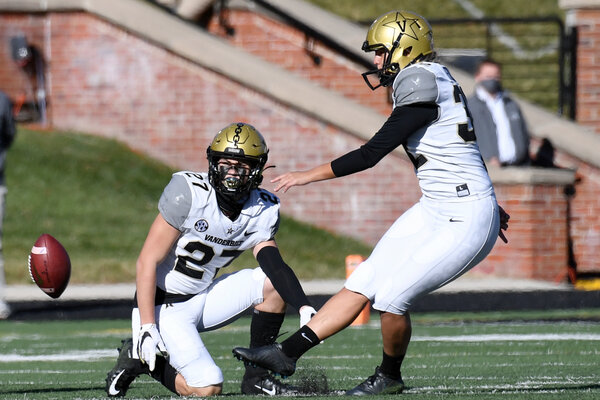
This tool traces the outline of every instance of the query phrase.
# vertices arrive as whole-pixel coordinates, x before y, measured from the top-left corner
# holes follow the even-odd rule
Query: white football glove
[[[310,320],[317,312],[313,307],[309,306],[302,306],[299,312],[300,316],[300,327],[301,327],[307,324]]]
[[[138,353],[140,360],[144,363],[148,364],[149,370],[153,371],[155,367],[156,354],[160,354],[166,356],[167,354],[165,345],[155,324],[143,324],[140,329],[138,337]]]

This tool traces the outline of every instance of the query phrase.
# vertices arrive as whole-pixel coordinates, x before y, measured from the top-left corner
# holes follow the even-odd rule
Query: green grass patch
[[[115,141],[89,135],[57,132],[37,132],[20,129],[15,143],[9,152],[7,163],[7,182],[8,190],[4,237],[4,248],[7,278],[10,283],[28,282],[27,256],[36,238],[44,232],[56,237],[69,252],[73,267],[72,282],[92,282],[99,283],[131,281],[135,273],[135,260],[149,227],[157,212],[156,204],[163,188],[168,182],[172,173],[171,169],[149,158],[132,152],[125,146]]]
[[[39,132],[20,128],[18,136],[8,154],[6,175],[8,191],[3,243],[7,282],[14,284],[31,283],[27,268],[27,257],[34,242],[42,233],[49,233],[58,239],[68,251],[72,262],[72,283],[100,283],[133,282],[135,277],[135,262],[151,223],[157,214],[157,203],[164,187],[169,181],[174,170],[148,157],[135,153],[119,142],[85,134],[58,132]],[[334,235],[284,216],[277,239],[285,259],[301,279],[320,278],[345,278],[344,258],[348,253],[369,255],[370,247],[356,240]],[[224,272],[257,265],[251,253],[247,252]]]
[[[561,26],[554,22],[527,21],[516,23],[497,23],[496,27],[509,36],[511,43],[516,44],[529,53],[524,57],[516,53],[482,23],[474,22],[440,22],[444,20],[465,19],[476,19],[456,1],[440,0],[416,1],[408,0],[370,1],[356,0],[308,0],[313,4],[352,21],[365,24],[365,35],[367,27],[374,19],[391,10],[408,10],[424,16],[433,25],[435,49],[465,49],[488,50],[488,55],[504,65],[504,87],[525,99],[538,104],[553,112],[557,111],[559,100],[558,95],[559,87],[558,64],[559,60],[558,41]],[[533,0],[525,2],[518,0],[491,1],[487,0],[469,0],[469,3],[482,13],[483,18],[521,18],[558,17],[561,21],[565,21],[565,11],[560,8],[557,1]],[[549,46],[554,46],[554,50],[537,56],[536,52]]]
[[[600,326],[597,321],[575,320],[579,314],[587,315],[595,310],[570,310],[570,317],[564,321],[564,312],[514,312],[510,315],[490,314],[483,318],[481,313],[413,314],[413,338],[402,370],[406,388],[404,396],[414,399],[554,399],[569,400],[594,399],[600,396],[597,367],[597,348],[600,341]],[[104,379],[115,363],[120,340],[130,334],[129,320],[88,320],[90,321],[0,322],[0,399],[92,399],[105,398]],[[295,385],[313,376],[326,376],[331,396],[311,396],[315,399],[325,399],[353,387],[371,374],[381,360],[380,326],[376,315],[369,324],[344,330],[308,352],[298,363],[297,373],[286,381]],[[245,317],[219,330],[202,334],[203,340],[225,376],[224,393],[230,399],[248,398],[239,394],[244,365],[232,357],[231,348],[248,344],[250,318]],[[146,375],[133,382],[126,398],[170,399],[172,394]],[[284,339],[298,327],[297,317],[287,317],[282,330]]]
[[[406,10],[418,13],[427,19],[462,18],[470,17],[469,13],[459,5],[458,1],[438,0],[419,1],[409,0],[366,1],[362,0],[309,0],[309,2],[329,11],[354,21],[371,21],[390,10]],[[470,2],[488,17],[515,17],[519,18],[537,16],[560,15],[565,14],[556,1],[540,0],[531,0],[527,2],[516,0],[491,1],[487,0],[470,0]]]

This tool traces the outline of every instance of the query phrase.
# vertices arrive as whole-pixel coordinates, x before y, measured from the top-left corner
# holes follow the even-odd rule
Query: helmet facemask
[[[244,199],[251,190],[258,187],[262,181],[262,167],[259,167],[258,162],[249,158],[239,157],[235,157],[225,154],[214,154],[209,160],[209,180],[213,187],[221,194],[231,198],[237,201]]]
[[[246,191],[245,188],[249,181],[250,169],[250,165],[242,162],[237,164],[228,162],[236,159],[221,159],[218,163],[218,173],[220,182],[226,190],[233,192],[242,191]]]
[[[368,46],[366,41],[362,46],[363,51],[368,52],[373,51],[382,53],[383,60],[383,64],[381,68],[375,68],[361,74],[364,80],[371,90],[374,90],[382,86],[387,87],[391,85],[400,69],[397,63],[390,63],[391,58],[390,53],[386,47],[382,45]],[[366,49],[370,47],[371,49]]]

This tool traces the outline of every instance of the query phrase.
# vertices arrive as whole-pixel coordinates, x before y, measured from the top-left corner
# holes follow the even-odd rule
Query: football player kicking
[[[148,373],[177,395],[217,396],[222,390],[223,375],[204,345],[199,333],[225,326],[250,307],[254,307],[251,323],[250,348],[274,343],[284,318],[286,302],[300,311],[301,323],[306,323],[316,311],[311,306],[294,272],[282,259],[274,238],[279,226],[279,200],[275,195],[259,188],[269,149],[262,136],[252,125],[236,122],[221,130],[207,149],[209,173],[176,172],[163,192],[158,205],[159,212],[150,229],[137,261],[135,305],[132,314],[132,338],[123,342],[116,365],[108,374],[105,387],[109,396],[124,396],[132,381],[141,374]],[[242,381],[242,394],[294,394],[295,389],[279,382],[265,369],[247,368]],[[216,278],[217,273],[247,249],[252,249],[260,268],[246,269]]]
[[[363,146],[332,161],[309,170],[286,173],[272,180],[278,184],[274,191],[286,191],[294,186],[345,176],[372,167],[387,154],[402,144],[413,164],[422,193],[421,199],[395,221],[378,243],[369,258],[363,262],[347,280],[342,290],[332,297],[308,323],[283,342],[252,349],[234,348],[234,355],[248,363],[259,365],[284,376],[293,374],[299,357],[328,337],[342,330],[352,322],[369,300],[380,313],[383,353],[381,364],[375,368],[375,373],[346,394],[351,395],[373,395],[387,393],[400,393],[404,387],[401,375],[401,367],[411,336],[410,307],[416,299],[449,283],[482,261],[494,246],[498,235],[506,242],[503,231],[508,228],[508,215],[497,204],[493,187],[478,148],[464,94],[460,86],[445,67],[434,61],[432,29],[424,18],[411,12],[393,11],[378,17],[370,27],[362,49],[374,53],[375,69],[364,73],[363,77],[370,88],[392,86],[393,111],[381,129]]]

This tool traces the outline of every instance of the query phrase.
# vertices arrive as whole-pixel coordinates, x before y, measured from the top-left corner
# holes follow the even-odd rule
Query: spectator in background
[[[4,298],[6,289],[5,288],[6,285],[4,267],[4,260],[2,252],[2,241],[3,225],[5,206],[5,199],[7,191],[4,174],[6,154],[13,140],[16,133],[12,104],[8,96],[0,90],[0,319],[6,319],[10,314],[10,308]]]
[[[521,166],[530,165],[529,147],[530,141],[529,134],[524,117],[519,106],[502,87],[502,69],[500,64],[491,59],[486,59],[479,64],[476,71],[475,78],[476,86],[475,91],[468,100],[469,108],[471,112],[478,144],[482,155],[488,165],[503,166]]]

